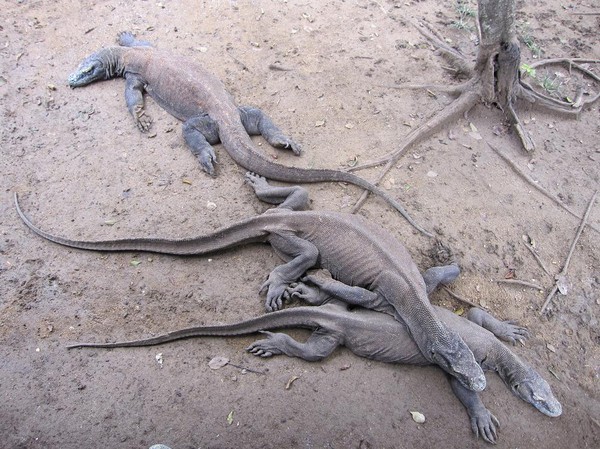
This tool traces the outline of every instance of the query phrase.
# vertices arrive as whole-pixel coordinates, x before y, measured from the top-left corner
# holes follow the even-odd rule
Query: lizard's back
[[[320,266],[327,269],[334,278],[349,285],[370,288],[381,272],[392,271],[401,274],[407,279],[425,289],[424,282],[418,269],[405,247],[388,232],[357,215],[332,212],[295,212],[283,215],[281,222],[300,237],[312,242],[318,248]]]
[[[165,52],[149,47],[129,47],[124,55],[125,72],[138,75],[145,81],[145,89],[152,98],[170,114],[183,121],[203,113],[216,114],[238,114],[237,108],[232,98],[219,79],[196,62],[178,55]]]

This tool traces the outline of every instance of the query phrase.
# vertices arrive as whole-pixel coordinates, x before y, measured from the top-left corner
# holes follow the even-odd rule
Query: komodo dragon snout
[[[116,64],[112,65],[109,63],[112,61],[116,61],[115,58],[111,58],[109,48],[95,53],[85,58],[78,67],[76,71],[69,75],[68,79],[68,83],[71,88],[80,87],[87,85],[96,81],[105,80],[109,79],[117,75],[117,68]]]
[[[524,377],[518,376],[505,381],[507,385],[515,395],[534,406],[540,412],[550,417],[559,417],[562,413],[562,406],[554,396],[548,383],[533,369],[529,369],[524,375]]]

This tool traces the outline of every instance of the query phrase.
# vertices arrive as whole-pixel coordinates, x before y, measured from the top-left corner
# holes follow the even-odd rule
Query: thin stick
[[[481,306],[476,304],[472,302],[467,299],[460,296],[455,293],[447,287],[443,285],[442,284],[442,288],[451,296],[455,299],[460,301],[472,307],[480,308]]]
[[[560,273],[557,277],[557,279],[566,276],[569,265],[577,243],[586,224],[597,195],[598,191],[595,191],[593,195],[588,204],[586,211],[575,236],[570,248],[569,253],[566,260],[563,268]],[[553,297],[556,293],[558,289],[558,284],[556,283],[552,290],[546,299],[541,309],[540,314],[545,314],[546,309]]]
[[[540,257],[531,246],[524,242],[523,241],[524,246],[528,249],[540,266],[547,275],[552,276],[548,270],[545,266]]]
[[[531,288],[539,290],[543,290],[544,289],[540,286],[536,284],[516,279],[498,279],[494,282],[500,283],[513,284]]]
[[[261,371],[255,370],[235,364],[229,362],[226,364],[236,368],[250,372],[262,375],[266,375],[266,373]]]

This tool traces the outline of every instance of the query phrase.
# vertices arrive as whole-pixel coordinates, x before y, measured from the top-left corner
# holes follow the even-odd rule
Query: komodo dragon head
[[[483,391],[486,386],[486,379],[482,369],[475,359],[471,351],[464,342],[458,333],[450,331],[443,337],[439,338],[437,343],[428,348],[428,352],[430,360],[438,365],[449,374],[457,378],[457,380],[470,390],[477,391]],[[443,342],[443,344],[438,343]]]
[[[562,413],[562,406],[554,396],[548,383],[534,370],[530,368],[503,379],[507,386],[519,397],[523,400],[533,405],[537,410],[546,415],[552,417],[559,417]]]
[[[93,82],[101,80],[105,80],[121,76],[123,72],[123,64],[121,58],[122,48],[116,47],[109,47],[100,50],[84,59],[75,72],[68,76],[68,85],[73,88],[84,86]]]

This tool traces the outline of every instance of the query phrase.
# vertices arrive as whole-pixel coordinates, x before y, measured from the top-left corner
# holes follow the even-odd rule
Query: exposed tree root
[[[379,165],[386,164],[374,183],[376,185],[382,180],[398,160],[410,147],[418,142],[423,140],[446,125],[450,121],[454,120],[462,115],[478,103],[480,96],[478,92],[465,89],[462,95],[447,106],[442,111],[431,118],[425,123],[409,133],[399,148],[386,157],[379,160],[353,167],[349,170],[356,170],[374,167]],[[369,193],[368,191],[364,191],[362,195],[352,209],[352,213],[358,211],[366,199]]]
[[[400,147],[383,158],[350,168],[349,172],[386,164],[373,183],[378,185],[402,155],[413,145],[425,139],[468,111],[478,103],[493,104],[501,109],[512,126],[526,151],[531,153],[535,148],[535,142],[525,128],[515,109],[515,104],[518,99],[523,99],[547,110],[576,117],[584,107],[588,106],[600,98],[600,92],[588,99],[583,100],[582,88],[573,102],[566,102],[538,93],[533,87],[521,80],[519,75],[520,49],[514,33],[514,11],[495,10],[498,6],[492,2],[485,6],[480,1],[479,24],[487,22],[486,35],[482,33],[479,51],[474,67],[470,68],[470,63],[462,53],[446,44],[438,32],[425,22],[414,23],[417,29],[452,65],[455,72],[468,75],[471,79],[456,86],[441,86],[440,90],[458,97],[438,113],[407,135]],[[535,68],[553,64],[566,64],[570,71],[574,69],[600,83],[600,77],[580,65],[582,63],[596,63],[600,61],[589,59],[566,59],[562,58],[539,61],[529,66]],[[370,193],[365,190],[352,209],[353,214],[358,211]],[[390,86],[396,88],[414,89],[423,88],[429,89],[438,87],[426,85],[410,85]],[[542,192],[573,215],[580,218],[556,198],[546,192]],[[534,182],[535,188],[540,189]]]

